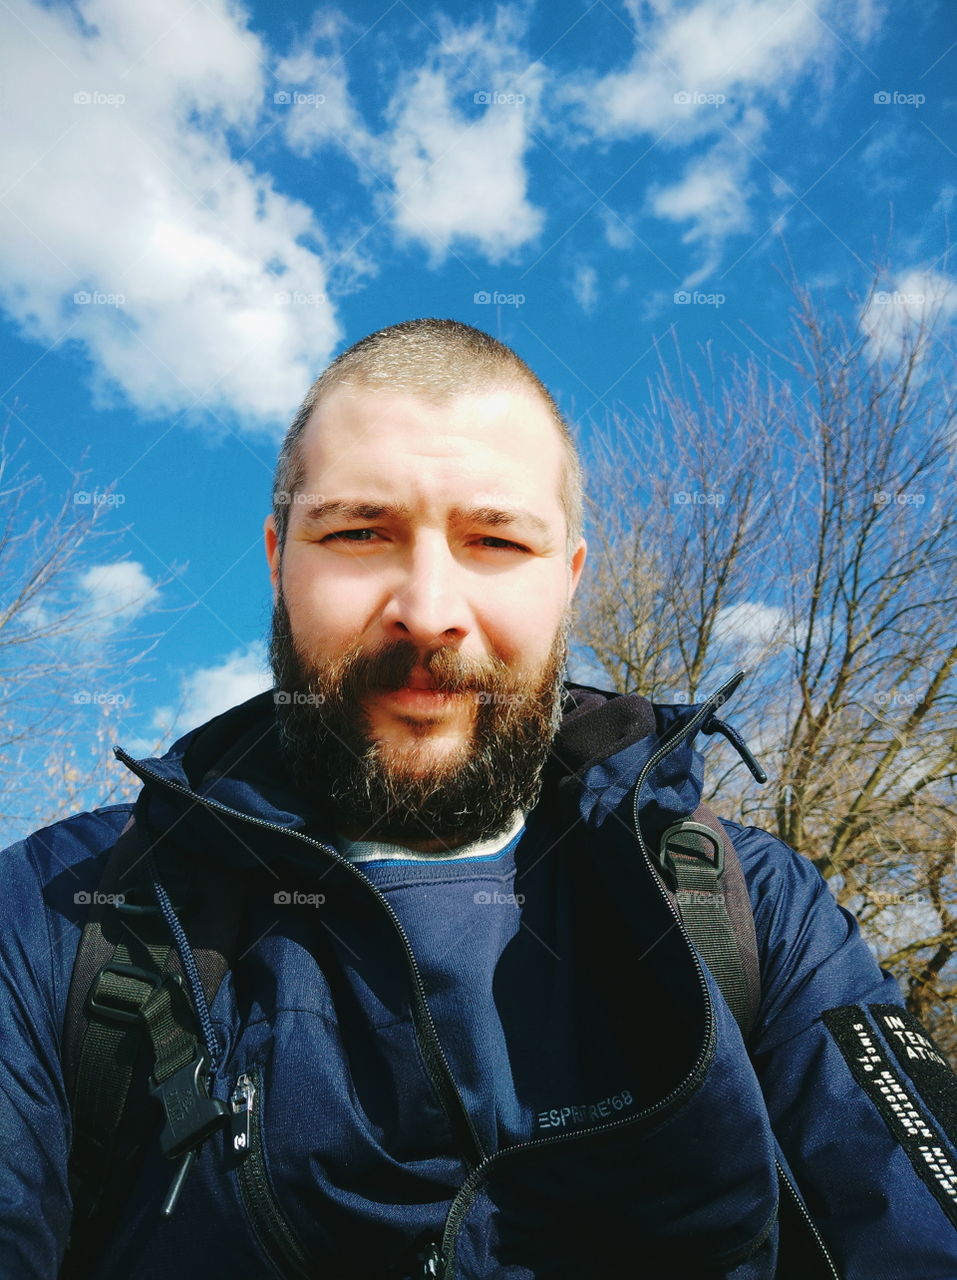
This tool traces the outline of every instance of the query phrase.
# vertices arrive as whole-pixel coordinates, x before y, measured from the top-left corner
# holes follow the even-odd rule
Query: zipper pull
[[[422,1274],[423,1280],[432,1280],[440,1276],[442,1264],[441,1248],[437,1242],[433,1242],[427,1253]]]
[[[230,1098],[232,1143],[234,1151],[240,1155],[245,1155],[250,1149],[253,1111],[255,1106],[256,1088],[251,1076],[244,1073],[239,1076]]]

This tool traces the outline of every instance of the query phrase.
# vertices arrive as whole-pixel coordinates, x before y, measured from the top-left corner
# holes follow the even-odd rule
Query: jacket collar
[[[625,695],[585,685],[566,683],[563,716],[543,775],[542,804],[553,800],[563,807],[566,819],[583,819],[589,826],[599,826],[612,811],[621,809],[640,772],[665,743],[679,738],[705,704],[654,704],[640,695]],[[281,760],[275,715],[274,691],[268,689],[180,737],[160,758],[136,761],[137,772],[163,780],[262,821],[293,830],[327,831],[329,822],[319,807],[292,785]],[[691,746],[693,734],[678,742],[653,770],[639,798],[643,824],[662,828],[694,811],[701,798],[703,768],[701,757]],[[160,809],[189,803],[168,792]]]

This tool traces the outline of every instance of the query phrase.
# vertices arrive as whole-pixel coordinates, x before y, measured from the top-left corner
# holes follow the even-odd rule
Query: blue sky
[[[3,182],[0,209],[0,365],[9,436],[55,506],[80,468],[85,492],[114,494],[105,522],[118,532],[107,561],[91,559],[75,590],[116,608],[110,634],[155,641],[145,678],[128,691],[118,737],[133,745],[194,723],[266,686],[262,644],[271,605],[260,538],[277,444],[306,387],[336,352],[373,329],[416,315],[454,316],[512,344],[550,386],[585,438],[610,412],[642,408],[655,367],[654,345],[673,330],[686,354],[710,341],[720,366],[784,334],[788,323],[787,263],[832,306],[851,314],[879,259],[888,300],[870,318],[876,331],[915,298],[932,296],[946,318],[957,316],[957,287],[944,256],[957,193],[957,9],[946,3],[916,6],[865,0],[715,0],[432,6],[375,0],[336,6],[177,0],[88,0],[74,5],[8,0],[2,11]]]

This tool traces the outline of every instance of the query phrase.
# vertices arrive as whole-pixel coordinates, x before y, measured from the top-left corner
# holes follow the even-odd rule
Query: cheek
[[[550,653],[563,615],[563,600],[535,594],[525,591],[512,601],[487,601],[479,614],[485,634],[496,653],[513,667],[537,670]]]
[[[302,564],[290,563],[283,568],[283,591],[293,633],[300,648],[314,656],[326,655],[342,647],[355,635],[359,625],[360,610],[357,599],[361,583],[334,579],[327,575],[317,575],[306,572]]]

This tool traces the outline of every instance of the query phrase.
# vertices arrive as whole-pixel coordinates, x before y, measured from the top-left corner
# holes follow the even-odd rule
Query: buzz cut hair
[[[273,480],[272,506],[280,554],[285,546],[290,506],[306,479],[301,439],[321,400],[342,384],[360,389],[409,393],[439,404],[461,394],[496,388],[525,388],[540,395],[558,431],[564,453],[559,496],[566,523],[569,560],[581,539],[583,528],[583,491],[582,470],[574,438],[552,395],[528,365],[510,348],[483,331],[455,320],[432,318],[411,319],[368,334],[334,359],[311,386],[283,440]]]

